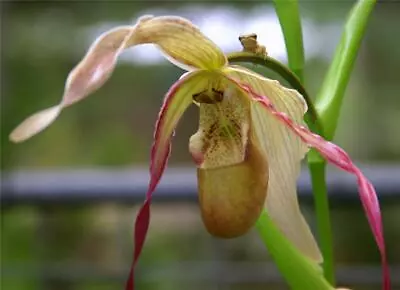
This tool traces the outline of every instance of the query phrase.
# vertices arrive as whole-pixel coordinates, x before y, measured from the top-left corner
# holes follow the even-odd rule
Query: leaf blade
[[[311,289],[332,290],[333,288],[324,278],[317,264],[308,259],[297,250],[284,236],[274,224],[267,212],[264,211],[259,218],[256,224],[256,228],[274,260],[280,272],[291,287],[291,289],[298,290]]]
[[[361,43],[371,13],[376,2],[375,0],[366,0],[364,1],[358,1],[352,9],[346,22],[340,42],[336,49],[332,62],[316,99],[316,108],[320,116],[324,129],[325,137],[330,141],[334,136],[345,92]]]

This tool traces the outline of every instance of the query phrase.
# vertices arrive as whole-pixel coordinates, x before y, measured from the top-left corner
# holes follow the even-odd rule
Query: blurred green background
[[[61,97],[67,74],[83,56],[92,41],[101,33],[114,26],[133,23],[138,16],[145,14],[173,14],[188,17],[227,52],[240,50],[237,35],[255,31],[272,56],[285,61],[283,40],[272,5],[266,1],[194,2],[190,1],[9,1],[1,3],[1,168],[3,172],[21,169],[33,170],[67,168],[96,168],[147,167],[154,124],[164,93],[182,72],[167,62],[150,46],[132,49],[124,54],[111,79],[88,99],[66,110],[50,128],[25,143],[16,145],[8,142],[8,135],[15,126],[33,112],[57,103]],[[122,289],[130,260],[132,226],[137,207],[108,203],[98,203],[73,207],[21,205],[1,207],[1,285],[4,290],[69,289]],[[373,14],[348,88],[335,142],[342,146],[358,163],[379,164],[400,164],[400,125],[399,84],[400,51],[399,47],[400,1],[378,3]],[[139,268],[138,289],[287,289],[281,278],[271,284],[250,277],[244,282],[221,281],[218,270],[229,272],[228,262],[254,262],[259,269],[269,257],[254,232],[238,239],[227,241],[216,240],[208,235],[202,225],[196,204],[155,205],[150,235]],[[313,96],[318,90],[341,32],[342,25],[353,2],[349,1],[300,1],[304,27],[306,55],[306,86]],[[332,216],[334,228],[336,258],[338,266],[355,264],[378,265],[379,257],[361,207],[357,204],[333,207]],[[197,112],[193,107],[186,114],[177,131],[170,166],[190,166],[191,159],[187,149],[189,137],[197,130]],[[399,203],[382,205],[390,261],[393,265],[400,263]],[[358,289],[378,289],[379,285],[364,285],[351,285]],[[304,207],[305,211],[312,221],[312,208]],[[261,72],[272,77],[277,76],[265,71]]]

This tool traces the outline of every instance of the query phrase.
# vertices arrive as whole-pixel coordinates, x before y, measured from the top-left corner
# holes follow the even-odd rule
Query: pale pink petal
[[[115,67],[118,57],[123,50],[136,45],[148,43],[156,44],[168,57],[174,63],[187,69],[216,69],[225,65],[227,61],[221,50],[205,36],[189,21],[183,18],[170,16],[155,17],[145,16],[139,19],[136,25],[118,27],[106,32],[97,38],[81,61],[69,74],[66,82],[63,96],[59,106],[59,114],[62,109],[81,100],[102,86],[110,77]],[[49,118],[48,110],[44,110],[27,119],[10,134],[11,141],[21,142],[46,128],[57,117]],[[45,119],[49,122],[41,122]]]
[[[264,96],[257,93],[248,84],[237,84],[250,94],[253,98],[256,101],[273,115],[276,119],[289,128],[297,135],[308,145],[317,149],[326,160],[340,168],[356,176],[358,185],[359,194],[371,228],[380,252],[384,278],[383,287],[385,290],[390,289],[390,278],[383,233],[382,223],[379,202],[374,187],[355,164],[351,160],[347,153],[338,146],[309,131],[306,127],[300,125],[295,122],[286,114],[278,110],[271,101],[268,96]]]
[[[104,84],[111,74],[114,69],[118,56],[125,46],[127,41],[133,32],[133,27],[119,27],[103,34],[99,37],[91,47],[83,59],[70,73],[67,79],[62,99],[59,105],[39,112],[29,117],[10,134],[10,139],[15,142],[21,142],[41,131],[51,124],[59,114],[62,109],[84,98]],[[53,112],[53,114],[48,113]]]
[[[14,130],[10,135],[10,140],[14,142],[20,142],[27,139],[43,130],[48,126],[56,119],[59,114],[61,110],[61,106],[58,105],[44,110],[37,113],[29,117]]]

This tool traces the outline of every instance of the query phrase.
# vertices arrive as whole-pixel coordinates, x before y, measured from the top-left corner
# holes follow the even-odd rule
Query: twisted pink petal
[[[311,132],[306,128],[295,123],[284,113],[277,111],[269,99],[265,96],[258,95],[252,88],[244,84],[240,84],[232,80],[244,90],[251,95],[254,100],[258,102],[268,110],[272,114],[301,138],[304,142],[318,150],[323,157],[331,163],[344,170],[356,176],[358,185],[358,189],[363,206],[369,223],[381,255],[381,260],[383,271],[383,289],[390,290],[390,275],[387,261],[386,252],[383,234],[383,230],[379,202],[374,187],[370,182],[363,174],[358,167],[354,165],[349,156],[343,149],[331,142],[325,140],[320,136]]]
[[[133,260],[128,280],[126,286],[126,290],[134,290],[134,270],[144,244],[148,229],[150,220],[150,208],[152,196],[159,182],[166,167],[171,150],[171,140],[174,134],[175,127],[185,111],[192,103],[192,97],[193,91],[201,91],[201,89],[208,82],[208,78],[203,77],[205,73],[199,72],[190,72],[181,77],[169,90],[166,95],[157,120],[154,133],[154,140],[151,151],[150,180],[148,189],[146,195],[146,200],[140,209],[135,223],[134,238],[135,246]]]
[[[125,289],[128,290],[134,290],[134,270],[142,250],[146,238],[150,220],[150,207],[153,193],[157,186],[165,169],[171,150],[171,138],[164,144],[160,144],[160,137],[162,124],[164,121],[165,113],[171,99],[181,84],[182,82],[177,81],[170,89],[166,95],[157,120],[154,133],[154,140],[151,152],[150,177],[149,185],[144,203],[140,209],[135,222],[134,239],[134,254],[129,275]]]

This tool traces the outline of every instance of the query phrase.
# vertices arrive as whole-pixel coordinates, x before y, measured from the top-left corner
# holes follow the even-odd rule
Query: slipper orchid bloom
[[[300,169],[300,163],[310,147],[314,147],[331,163],[357,177],[359,191],[368,219],[382,256],[382,261],[386,266],[386,260],[379,205],[374,188],[341,148],[308,130],[302,120],[307,108],[303,98],[297,91],[283,87],[278,81],[268,79],[244,67],[229,65],[226,57],[222,51],[188,20],[178,17],[167,16],[161,17],[144,16],[133,26],[118,27],[101,35],[91,47],[84,58],[69,74],[61,103],[55,106],[37,113],[28,118],[10,134],[10,139],[18,143],[41,131],[56,119],[62,109],[82,99],[103,85],[113,72],[118,57],[123,50],[136,45],[151,43],[156,45],[172,63],[187,71],[174,83],[165,96],[156,125],[151,153],[150,178],[146,199],[138,214],[135,225],[135,243],[134,258],[127,289],[133,289],[133,269],[141,252],[148,228],[150,216],[150,206],[152,195],[165,169],[171,148],[171,141],[176,125],[187,108],[194,103],[199,106],[199,129],[189,140],[189,150],[197,167],[199,200],[203,221],[208,231],[215,236],[229,238],[243,235],[253,226],[264,208],[285,236],[305,255],[317,262],[321,262],[322,258],[316,242],[300,210],[297,198],[296,183]]]

